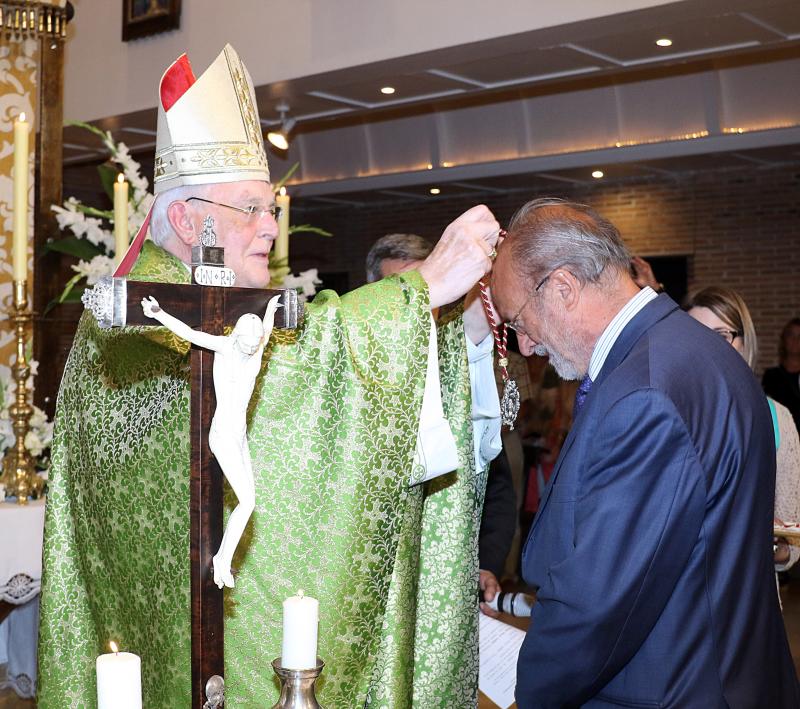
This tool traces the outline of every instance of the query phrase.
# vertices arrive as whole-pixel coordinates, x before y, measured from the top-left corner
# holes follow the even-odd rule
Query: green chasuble
[[[301,331],[273,332],[250,406],[248,433],[256,485],[256,508],[235,557],[236,587],[225,592],[226,708],[255,709],[271,706],[279,697],[270,662],[281,653],[282,601],[300,588],[320,601],[319,653],[326,663],[317,695],[327,709],[371,707],[474,707],[477,678],[477,532],[485,478],[474,473],[467,359],[460,317],[439,327],[443,403],[459,447],[463,469],[423,485],[409,486],[425,377],[429,322],[427,289],[419,274],[410,271],[339,297],[324,291],[308,307]],[[91,315],[83,314],[66,368],[58,401],[47,507],[41,604],[39,709],[96,708],[95,659],[112,641],[142,657],[143,705],[148,709],[190,708],[189,497],[189,345],[161,327],[100,330]],[[177,283],[189,281],[187,267],[148,241],[130,278]]]

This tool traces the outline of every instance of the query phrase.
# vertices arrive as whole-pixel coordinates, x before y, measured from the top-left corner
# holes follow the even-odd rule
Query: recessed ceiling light
[[[600,170],[596,170],[591,173],[591,174],[593,178],[598,179],[603,178],[604,176],[604,172]]]
[[[435,195],[436,195],[440,194],[441,190],[439,188],[433,187],[434,188],[430,188],[430,194]]]
[[[385,94],[386,95],[390,95],[395,93],[395,88],[390,86],[385,86],[380,89],[381,93]]]
[[[661,38],[655,41],[655,43],[660,47],[670,47],[672,44],[672,40],[668,38]]]

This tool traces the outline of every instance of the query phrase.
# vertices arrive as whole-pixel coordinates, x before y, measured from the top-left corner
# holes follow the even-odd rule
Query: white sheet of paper
[[[525,637],[525,632],[503,622],[480,613],[479,628],[479,650],[480,654],[479,675],[479,689],[490,699],[502,709],[507,709],[515,702],[514,695],[516,679],[517,660],[522,643]]]

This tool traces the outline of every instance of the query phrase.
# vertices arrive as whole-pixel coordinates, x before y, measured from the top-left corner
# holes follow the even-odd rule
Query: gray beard
[[[564,356],[550,349],[542,344],[537,344],[534,349],[534,353],[540,356],[546,356],[560,378],[567,381],[578,380],[583,376],[577,369],[575,365]]]
[[[560,327],[554,327],[552,323],[560,320],[559,316],[542,310],[540,314],[542,332],[547,334],[549,340],[556,340],[556,345],[551,342],[547,344],[539,343],[534,347],[534,351],[537,355],[546,356],[560,378],[567,381],[580,380],[586,372],[581,372],[574,362],[561,352],[569,352],[576,354],[580,351],[578,342],[572,332]]]

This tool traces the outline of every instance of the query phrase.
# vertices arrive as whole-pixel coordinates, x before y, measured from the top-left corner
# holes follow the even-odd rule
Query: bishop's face
[[[264,181],[243,181],[213,185],[207,192],[205,199],[218,203],[190,202],[196,209],[198,236],[202,227],[203,219],[209,214],[215,219],[216,245],[225,248],[225,265],[233,270],[236,275],[236,286],[264,288],[269,284],[269,253],[278,234],[278,226],[274,217],[268,210],[273,207],[274,199],[270,184]],[[254,214],[247,214],[240,210],[251,209]]]

